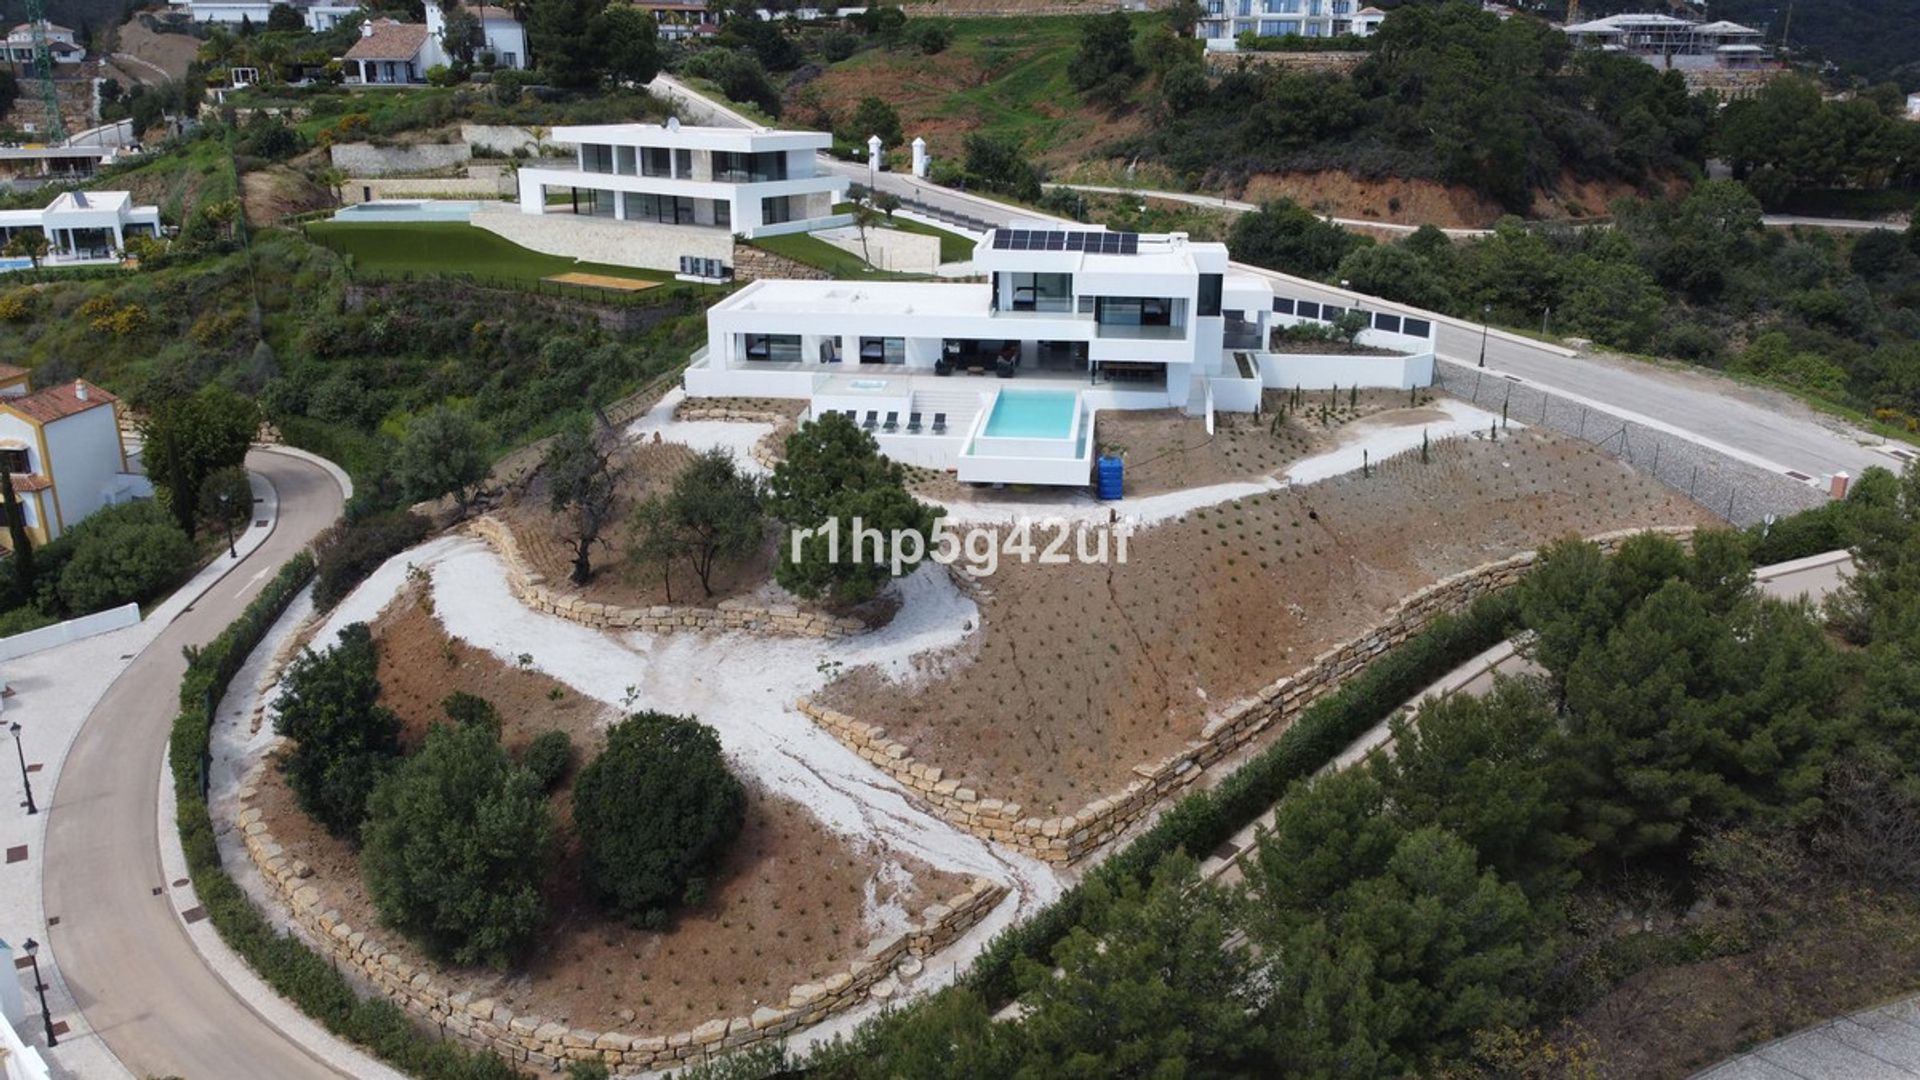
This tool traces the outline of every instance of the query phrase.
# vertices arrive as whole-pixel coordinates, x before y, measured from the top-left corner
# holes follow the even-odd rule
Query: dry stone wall
[[[1368,631],[1317,656],[1307,667],[1275,682],[1208,721],[1200,737],[1167,758],[1134,766],[1135,778],[1123,790],[1091,802],[1070,816],[1045,818],[1024,816],[1022,805],[993,798],[946,776],[943,768],[916,758],[906,745],[888,736],[884,725],[868,723],[802,698],[796,706],[842,743],[910,789],[947,822],[1052,863],[1071,863],[1094,851],[1146,818],[1157,805],[1191,785],[1205,769],[1262,735],[1283,730],[1302,710],[1333,690],[1370,661],[1427,628],[1440,615],[1461,611],[1481,596],[1511,587],[1530,569],[1538,553],[1529,551],[1446,578],[1409,596]],[[1683,538],[1691,536],[1691,526],[1625,530],[1592,538],[1609,555],[1626,539],[1646,531]]]
[[[309,866],[288,854],[274,838],[256,803],[260,770],[272,767],[270,758],[261,762],[239,793],[238,828],[272,895],[332,960],[418,1020],[521,1065],[558,1071],[572,1062],[598,1059],[623,1072],[679,1068],[811,1026],[868,1000],[886,1001],[902,991],[902,980],[919,973],[924,962],[970,929],[1008,893],[1006,887],[978,878],[959,894],[925,909],[913,927],[870,944],[859,959],[825,981],[794,986],[782,1005],[757,1007],[751,1014],[713,1019],[689,1030],[665,1035],[643,1035],[582,1029],[533,1014],[517,1014],[496,999],[462,988],[438,968],[420,967],[384,945],[371,929],[351,926],[338,911],[326,906]]]
[[[661,606],[632,607],[589,601],[578,594],[557,590],[525,559],[508,525],[489,514],[470,523],[471,532],[490,544],[505,564],[507,584],[514,597],[530,609],[598,629],[635,630],[660,633],[706,630],[735,630],[779,636],[834,638],[864,633],[868,628],[861,620],[804,610],[795,605],[754,606],[743,601],[727,600],[712,608]]]
[[[736,280],[747,281],[765,278],[803,280],[828,280],[831,276],[828,272],[760,248],[745,244],[737,244],[733,248],[731,262]]]

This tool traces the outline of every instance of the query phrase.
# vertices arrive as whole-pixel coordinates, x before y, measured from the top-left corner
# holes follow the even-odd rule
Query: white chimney
[[[367,19],[362,22],[360,26],[360,36],[364,38],[372,36],[374,29],[374,19]]]
[[[75,395],[77,400],[84,402],[89,400],[89,389],[86,383],[82,380],[75,380]]]

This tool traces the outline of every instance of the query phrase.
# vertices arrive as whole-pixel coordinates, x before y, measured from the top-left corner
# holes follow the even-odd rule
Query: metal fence
[[[1673,433],[1635,422],[1500,374],[1441,359],[1435,363],[1435,388],[1504,416],[1513,423],[1551,429],[1579,439],[1654,478],[1732,524],[1746,526],[1816,506],[1826,501],[1826,492],[1810,481],[1737,459]]]

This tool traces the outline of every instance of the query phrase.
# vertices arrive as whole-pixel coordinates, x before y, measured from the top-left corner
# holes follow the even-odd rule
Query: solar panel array
[[[1123,232],[1038,230],[1000,228],[995,231],[992,247],[996,250],[1031,251],[1070,251],[1094,254],[1133,255],[1138,253],[1139,234]]]

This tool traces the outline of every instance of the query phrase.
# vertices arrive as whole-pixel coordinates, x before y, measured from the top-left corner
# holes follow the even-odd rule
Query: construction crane
[[[56,144],[64,140],[67,134],[61,113],[56,85],[53,78],[53,67],[47,33],[48,22],[45,10],[45,0],[26,0],[26,13],[32,36],[35,74],[39,81],[41,94],[47,115],[46,143]]]

